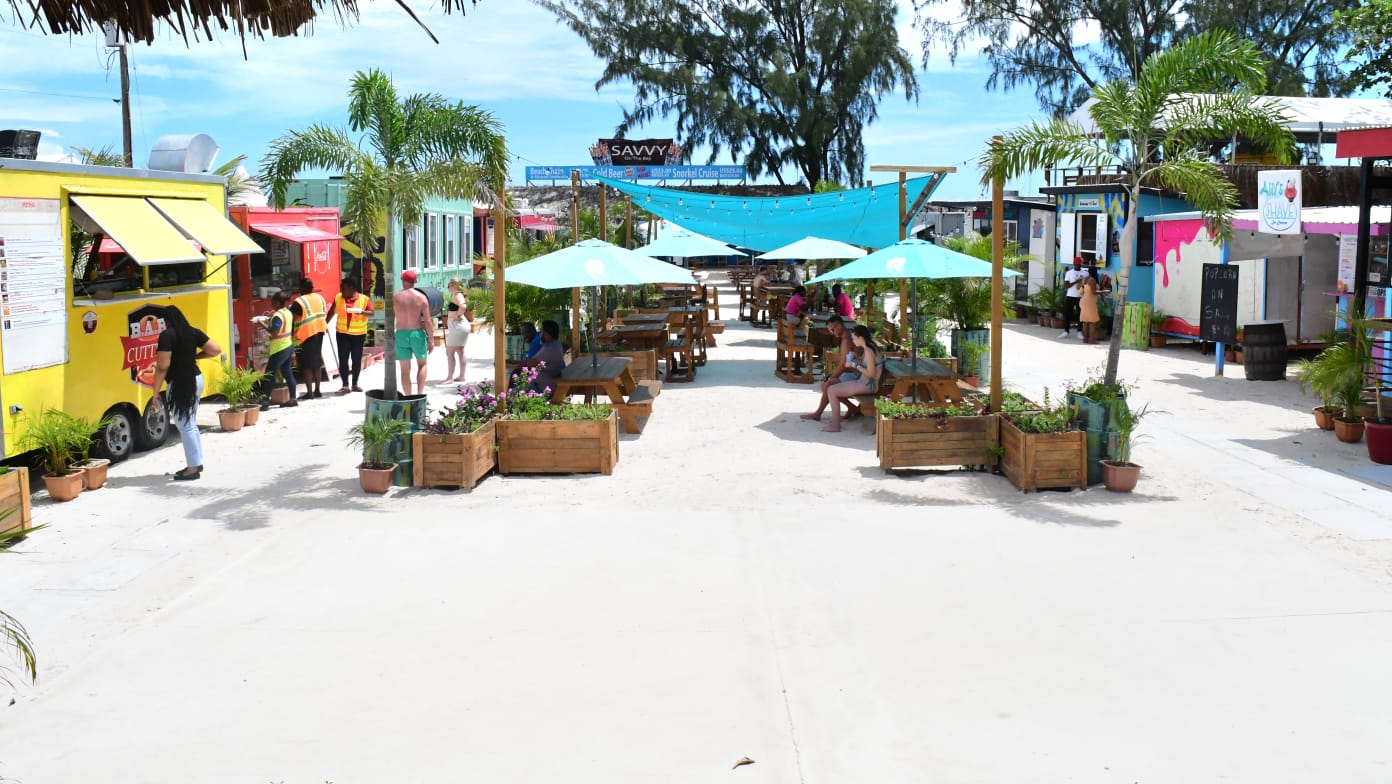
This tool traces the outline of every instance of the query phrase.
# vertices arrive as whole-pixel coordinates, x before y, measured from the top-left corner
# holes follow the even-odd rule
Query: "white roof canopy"
[[[1392,125],[1392,100],[1365,98],[1327,98],[1268,96],[1255,96],[1252,100],[1273,102],[1291,121],[1288,126],[1296,135],[1329,134],[1328,141],[1333,142],[1333,134],[1339,131],[1358,127]],[[1097,133],[1090,111],[1097,99],[1089,97],[1076,111],[1069,115],[1069,120],[1091,133]],[[1180,98],[1189,97],[1194,94],[1184,94]]]

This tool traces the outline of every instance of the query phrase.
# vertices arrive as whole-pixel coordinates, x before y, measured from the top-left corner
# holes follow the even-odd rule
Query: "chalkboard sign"
[[[1201,293],[1200,340],[1230,344],[1236,343],[1237,335],[1237,322],[1239,267],[1235,265],[1204,264]]]

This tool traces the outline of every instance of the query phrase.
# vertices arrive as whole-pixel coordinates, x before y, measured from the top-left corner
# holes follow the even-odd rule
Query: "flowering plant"
[[[515,372],[514,383],[505,396],[501,409],[509,419],[529,421],[556,420],[601,420],[607,418],[611,407],[603,404],[588,405],[572,404],[567,402],[551,403],[552,390],[548,387],[539,392],[530,389],[539,375],[538,368],[522,367]]]
[[[463,434],[472,433],[499,414],[499,398],[495,395],[492,382],[484,381],[475,385],[462,387],[460,398],[456,404],[444,408],[425,422],[423,432],[434,434]]]

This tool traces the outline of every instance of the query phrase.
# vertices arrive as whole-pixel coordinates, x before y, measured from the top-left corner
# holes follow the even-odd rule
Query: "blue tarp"
[[[689,230],[737,247],[768,251],[813,235],[872,248],[884,247],[899,241],[899,222],[898,183],[830,193],[785,197],[737,197],[712,195],[640,185],[632,182],[599,177],[602,182],[631,196],[636,206]],[[926,177],[907,180],[907,203],[912,205],[934,178]]]

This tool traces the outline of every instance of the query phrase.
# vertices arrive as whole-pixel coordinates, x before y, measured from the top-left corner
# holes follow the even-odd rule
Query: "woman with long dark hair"
[[[200,478],[203,467],[202,449],[196,419],[199,402],[203,394],[204,380],[196,360],[216,358],[221,354],[220,346],[202,331],[190,325],[183,313],[176,306],[167,306],[162,315],[164,327],[158,337],[156,369],[153,385],[156,405],[166,405],[171,420],[179,429],[186,459],[186,467],[172,475],[175,480],[192,480]],[[166,378],[170,384],[165,403],[160,401],[159,391]]]
[[[856,380],[839,382],[831,386],[826,390],[832,415],[832,422],[821,430],[829,432],[839,432],[841,423],[840,401],[862,394],[874,394],[878,388],[879,382],[883,368],[883,361],[879,348],[875,345],[871,331],[865,325],[856,325],[851,331],[853,345],[861,354],[854,358],[847,357],[846,365],[855,368],[861,376]]]

